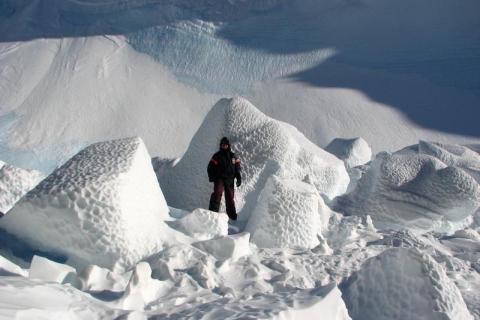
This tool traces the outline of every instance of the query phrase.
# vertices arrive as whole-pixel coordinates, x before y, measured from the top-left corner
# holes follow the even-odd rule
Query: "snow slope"
[[[82,148],[93,142],[137,135],[142,136],[152,153],[165,158],[181,156],[205,115],[219,97],[212,94],[243,94],[267,115],[294,125],[314,143],[325,147],[333,138],[361,136],[371,144],[374,152],[395,150],[422,139],[454,143],[479,143],[480,133],[474,119],[478,117],[479,85],[476,75],[480,65],[477,21],[478,3],[473,0],[464,0],[462,7],[452,0],[440,4],[433,0],[421,3],[411,0],[387,4],[378,0],[362,0],[357,3],[342,0],[314,1],[231,1],[212,4],[207,1],[125,1],[118,3],[107,1],[34,1],[7,1],[3,4],[0,28],[0,157],[15,166],[39,169],[48,173]]]
[[[84,149],[43,181],[16,204],[9,214],[0,220],[0,228],[26,241],[33,248],[68,256],[70,264],[80,267],[93,263],[103,267],[114,268],[129,268],[146,256],[158,251],[169,236],[163,221],[168,215],[168,208],[159,187],[150,162],[150,157],[142,140],[138,138],[130,138],[94,144]]]
[[[250,102],[243,98],[221,99],[211,110],[192,140],[187,152],[171,170],[165,171],[159,180],[169,205],[189,210],[199,207],[205,207],[212,191],[207,176],[206,167],[212,155],[218,150],[219,140],[222,136],[227,136],[230,140],[233,150],[241,160],[243,185],[237,189],[236,200],[237,211],[241,212],[239,219],[245,221],[249,218],[258,198],[259,192],[263,189],[268,177],[275,174],[283,178],[309,182],[315,187],[318,193],[330,199],[346,191],[349,178],[342,161],[308,141],[296,128],[268,117],[256,109]]]

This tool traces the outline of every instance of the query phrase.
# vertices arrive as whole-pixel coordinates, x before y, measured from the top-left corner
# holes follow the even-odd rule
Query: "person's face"
[[[222,143],[221,146],[221,147],[223,150],[227,150],[229,148],[229,144]]]

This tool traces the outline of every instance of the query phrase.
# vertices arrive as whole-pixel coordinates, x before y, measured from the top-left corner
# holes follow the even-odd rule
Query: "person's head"
[[[230,150],[230,143],[227,137],[223,137],[220,141],[220,149],[223,150]]]

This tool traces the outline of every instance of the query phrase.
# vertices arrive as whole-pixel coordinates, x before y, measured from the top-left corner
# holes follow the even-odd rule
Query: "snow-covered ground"
[[[480,3],[476,0],[415,1],[352,0],[125,0],[7,0],[0,3],[0,217],[0,319],[423,319],[480,319],[480,89]],[[225,134],[242,162],[243,183],[235,192],[239,221],[228,221],[226,214],[206,210],[211,189],[206,173],[207,163]]]

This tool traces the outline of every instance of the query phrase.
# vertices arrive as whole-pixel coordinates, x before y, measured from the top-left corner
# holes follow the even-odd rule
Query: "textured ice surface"
[[[212,109],[195,135],[186,153],[174,168],[165,172],[160,181],[169,205],[190,210],[207,206],[212,189],[212,184],[208,182],[206,167],[211,157],[218,149],[219,141],[222,136],[229,137],[233,150],[242,162],[243,185],[236,190],[237,211],[242,211],[239,219],[247,220],[257,201],[258,195],[263,188],[268,177],[275,174],[283,178],[302,181],[307,180],[314,185],[318,192],[331,199],[345,191],[349,181],[343,162],[312,143],[291,125],[271,119],[259,111],[249,102],[243,98],[221,99]]]
[[[200,240],[210,239],[219,236],[224,236],[228,234],[228,215],[203,209],[197,209],[192,212],[184,216],[171,224],[175,227],[188,235]]]
[[[319,244],[318,236],[321,231],[321,217],[319,211],[322,207],[320,204],[321,198],[313,185],[308,184],[304,182],[292,180],[286,180],[273,176],[269,178],[265,187],[260,194],[257,204],[246,226],[246,230],[251,233],[251,241],[260,247],[271,248],[313,248]],[[328,216],[323,219],[329,220]]]
[[[44,180],[17,203],[10,213],[0,220],[0,227],[26,241],[33,247],[66,255],[72,264],[80,266],[91,264],[112,268],[117,265],[122,268],[131,266],[144,257],[158,251],[163,241],[169,237],[165,232],[167,228],[163,221],[168,215],[168,208],[162,194],[152,167],[149,154],[140,138],[130,138],[94,144],[84,149]]]
[[[0,161],[0,212],[5,213],[12,208],[15,203],[41,180],[43,176],[40,172],[33,170],[26,170],[6,164]]]
[[[370,147],[366,141],[360,137],[359,138],[347,139],[336,138],[325,147],[325,150],[333,154],[345,162],[346,167],[349,168],[364,164],[371,160],[372,152]]]
[[[451,232],[460,226],[462,221],[474,213],[480,205],[480,186],[466,171],[456,166],[449,166],[435,157],[421,153],[403,150],[393,154],[381,153],[372,161],[370,169],[364,174],[353,192],[339,199],[338,208],[351,215],[370,215],[375,223],[382,227],[402,228],[407,227],[421,231],[432,230]]]
[[[443,267],[429,256],[415,249],[394,248],[388,250],[376,257],[370,259],[363,265],[361,270],[354,274],[347,282],[343,290],[344,298],[351,316],[355,319],[362,320],[379,319],[419,319],[423,320],[454,319],[463,320],[474,319],[467,308],[458,288],[448,277]]]

